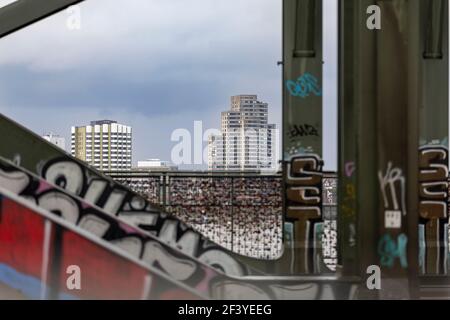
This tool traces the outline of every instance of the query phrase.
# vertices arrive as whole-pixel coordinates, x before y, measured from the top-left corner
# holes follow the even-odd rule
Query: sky
[[[90,120],[111,119],[133,127],[133,162],[150,158],[170,159],[171,149],[177,143],[170,140],[173,130],[184,128],[194,132],[194,121],[203,121],[203,129],[220,128],[220,112],[229,109],[230,96],[240,94],[258,94],[260,100],[269,103],[269,122],[281,126],[281,67],[277,66],[282,57],[281,37],[282,23],[281,0],[88,0],[78,5],[80,16],[80,29],[71,30],[67,24],[74,16],[74,11],[64,11],[0,40],[0,112],[40,134],[51,132],[64,136],[70,143],[70,127],[89,124]],[[324,10],[324,110],[324,157],[326,170],[336,170],[336,40],[335,1],[329,1]]]

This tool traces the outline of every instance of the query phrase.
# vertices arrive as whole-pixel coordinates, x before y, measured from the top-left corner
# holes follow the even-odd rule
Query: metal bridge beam
[[[84,0],[18,0],[0,9],[0,38],[5,36],[56,13],[70,6],[83,1]]]
[[[322,68],[323,61],[322,46],[322,0],[283,0],[283,144],[284,186],[285,240],[285,253],[283,257],[284,270],[277,272],[284,274],[303,274],[316,273],[320,263],[316,261],[318,245],[315,229],[316,223],[322,220],[321,196],[322,174]]]
[[[425,265],[436,274],[443,271],[444,247],[447,235],[442,236],[447,217],[448,131],[448,5],[446,1],[434,0],[378,0],[341,0],[340,9],[341,20],[340,29],[341,48],[340,53],[340,102],[339,125],[340,139],[339,184],[339,220],[341,259],[344,275],[352,274],[367,278],[366,270],[369,265],[381,266],[383,282],[382,290],[374,295],[383,298],[416,298],[418,291],[419,261],[419,224],[425,224],[424,239]],[[382,30],[369,30],[366,23],[368,18],[367,7],[377,5],[381,10]],[[368,297],[374,296],[373,292],[367,292]]]

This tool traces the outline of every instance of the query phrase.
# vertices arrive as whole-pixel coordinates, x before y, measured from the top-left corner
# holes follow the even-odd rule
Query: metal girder
[[[359,53],[354,50],[354,39],[358,31],[357,27],[359,18],[358,13],[354,8],[355,3],[348,1],[340,1],[339,6],[339,27],[340,31],[339,36],[339,79],[338,84],[339,88],[338,113],[338,223],[339,263],[342,267],[342,273],[345,275],[360,275],[359,264],[358,237],[356,204],[357,206],[356,191],[356,164],[357,120],[354,87],[346,84],[357,82],[357,75],[355,72],[356,64],[358,63]]]
[[[422,89],[420,98],[419,143],[419,209],[420,273],[427,275],[448,275],[447,263],[448,257],[448,228],[448,132],[449,70],[448,47],[448,1],[442,0],[428,0],[420,2],[420,9],[422,13],[420,24],[420,46],[419,51],[422,74]]]
[[[383,282],[381,291],[366,292],[368,297],[395,298],[417,298],[419,267],[432,274],[445,273],[443,259],[448,259],[444,250],[448,241],[444,226],[447,222],[448,162],[448,5],[446,1],[436,0],[378,0],[341,0],[340,100],[339,127],[340,136],[339,187],[340,238],[341,260],[346,275],[355,274],[364,277],[368,266],[377,265],[381,267]],[[368,18],[367,9],[372,4],[380,7],[382,24],[380,30],[369,30],[366,24]],[[419,241],[424,244],[419,251]],[[349,223],[355,226],[348,230]]]
[[[323,58],[322,49],[322,0],[284,0],[283,5],[283,143],[284,193],[285,232],[284,270],[278,273],[306,274],[326,271],[328,267],[320,252],[320,232],[316,230],[320,222],[323,222],[321,193],[322,187],[322,170],[323,166],[322,157],[322,70]]]
[[[385,297],[405,298],[409,296],[408,268],[414,268],[418,253],[410,254],[409,249],[418,246],[409,238],[415,234],[408,227],[408,220],[417,220],[417,206],[412,208],[406,200],[413,198],[407,187],[415,184],[417,175],[411,174],[409,168],[416,168],[417,158],[409,159],[410,149],[416,149],[418,134],[416,125],[417,105],[410,96],[418,86],[413,81],[418,79],[417,70],[417,63],[413,63],[416,44],[408,32],[412,26],[414,19],[408,5],[416,1],[405,2],[399,1],[342,0],[340,11],[344,13],[341,34],[344,44],[341,54],[341,77],[347,79],[341,85],[340,118],[341,150],[343,154],[340,158],[340,208],[342,213],[347,200],[349,183],[354,190],[352,201],[353,210],[349,216],[356,229],[355,238],[356,242],[351,245],[352,240],[349,232],[341,240],[345,249],[351,248],[350,255],[344,250],[343,255],[346,259],[351,258],[356,263],[348,269],[364,277],[368,266],[375,265],[382,268],[382,292],[370,291],[365,297],[373,297],[379,295]],[[366,25],[367,18],[366,9],[373,4],[379,5],[382,13],[382,30],[369,30]],[[392,227],[387,225],[388,214],[395,216],[396,226]],[[340,218],[340,227],[346,228],[345,219]],[[354,165],[352,176],[348,177],[350,164]],[[412,192],[417,200],[417,192]],[[349,54],[354,56],[350,61]]]
[[[31,24],[54,14],[70,6],[83,1],[84,0],[18,0],[0,9],[0,38],[12,33]]]

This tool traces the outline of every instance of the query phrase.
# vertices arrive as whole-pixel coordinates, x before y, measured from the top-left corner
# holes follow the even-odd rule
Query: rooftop
[[[96,121],[91,121],[90,124],[92,126],[99,125],[112,124],[117,123],[117,121],[111,120],[98,120]]]

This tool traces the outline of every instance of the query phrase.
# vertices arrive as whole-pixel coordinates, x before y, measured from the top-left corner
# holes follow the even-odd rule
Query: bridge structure
[[[338,203],[336,209],[338,243],[336,261],[328,255],[323,245],[329,220],[322,200],[323,182],[323,91],[322,14],[325,2],[321,0],[283,0],[283,120],[282,225],[284,234],[282,255],[272,260],[257,259],[236,253],[215,243],[166,210],[161,204],[151,201],[58,149],[7,117],[0,114],[0,282],[30,298],[53,299],[104,299],[113,298],[172,299],[176,298],[205,299],[390,299],[449,297],[448,136],[448,2],[444,0],[339,0],[339,134]],[[60,0],[33,1],[18,0],[0,10],[0,38],[8,35],[80,1]],[[77,264],[84,272],[81,291],[70,291],[65,284],[66,269]],[[288,139],[289,127],[304,124],[313,125],[319,134]],[[377,5],[381,13],[381,29],[373,30],[367,27],[368,7]],[[374,266],[380,267],[382,285],[380,290],[367,286],[367,270]]]

